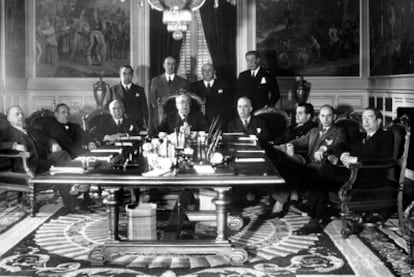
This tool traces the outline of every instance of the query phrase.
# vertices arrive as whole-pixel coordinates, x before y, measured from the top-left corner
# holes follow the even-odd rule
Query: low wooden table
[[[38,176],[31,180],[31,186],[35,189],[36,184],[91,184],[100,186],[107,191],[104,202],[107,207],[109,222],[109,238],[104,244],[94,247],[89,254],[89,258],[92,263],[101,264],[111,260],[113,256],[128,253],[147,254],[219,254],[227,256],[233,264],[243,264],[247,259],[247,252],[241,248],[236,248],[228,241],[226,231],[228,209],[231,201],[229,194],[232,188],[255,186],[276,186],[285,182],[263,152],[256,146],[248,145],[236,140],[233,144],[230,139],[223,147],[225,154],[237,157],[222,170],[218,169],[213,174],[182,173],[177,170],[171,171],[171,176],[151,177],[142,176],[140,169],[124,169],[116,170],[111,168],[90,170],[84,174],[66,173],[51,175]],[[119,211],[119,205],[118,194],[121,189],[136,188],[191,188],[195,189],[202,188],[211,188],[216,192],[216,196],[213,200],[216,210],[217,231],[215,240],[174,240],[169,236],[163,240],[149,241],[128,241],[120,240],[118,231]]]

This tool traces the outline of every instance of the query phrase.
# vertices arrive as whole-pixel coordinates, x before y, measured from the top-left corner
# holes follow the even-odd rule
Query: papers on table
[[[59,174],[82,174],[86,171],[81,167],[67,167],[51,166],[50,170],[50,174],[52,175]]]
[[[223,136],[242,136],[246,134],[242,132],[235,132],[231,133],[225,132],[227,133],[222,133]]]
[[[106,152],[99,152],[97,153],[91,153],[80,156],[74,159],[75,161],[88,162],[100,161],[104,161],[110,163],[114,156],[114,154]]]
[[[121,141],[140,141],[142,140],[141,136],[123,136],[121,137],[120,137],[116,140]]]
[[[155,169],[150,171],[142,173],[142,176],[147,177],[152,177],[167,176],[173,172],[169,169]]]
[[[94,149],[93,149],[89,152],[94,153],[117,153],[121,154],[122,152],[122,148],[117,146],[116,147],[112,146],[102,146],[102,147]]]
[[[265,162],[265,159],[263,158],[236,158],[235,161],[237,163],[258,163]]]
[[[261,149],[254,149],[250,150],[236,150],[236,153],[265,153],[265,151]]]
[[[125,147],[129,147],[133,146],[133,143],[130,141],[117,141],[116,143],[115,141],[115,146]]]
[[[214,168],[210,165],[194,165],[194,167],[193,167],[196,172],[196,173],[201,174],[211,174],[215,173],[215,172]]]

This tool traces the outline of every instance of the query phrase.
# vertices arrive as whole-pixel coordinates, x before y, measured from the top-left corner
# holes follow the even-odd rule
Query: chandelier
[[[147,0],[153,9],[163,12],[163,23],[167,25],[167,30],[173,33],[173,38],[180,41],[183,37],[183,32],[187,32],[189,23],[192,21],[192,12],[200,8],[205,2],[205,0]]]
[[[192,12],[197,10],[204,4],[206,0],[147,0],[153,9],[163,12],[163,23],[167,25],[167,30],[173,33],[173,38],[176,40],[181,40],[183,37],[183,32],[187,32],[189,24],[192,20]],[[218,8],[219,4],[219,0],[214,0],[214,7]],[[228,0],[226,1],[234,5],[236,4],[236,0]]]

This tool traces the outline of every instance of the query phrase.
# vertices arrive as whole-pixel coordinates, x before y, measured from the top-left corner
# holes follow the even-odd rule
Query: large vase
[[[103,81],[102,78],[103,77],[100,77],[99,81],[93,84],[93,92],[95,100],[97,104],[98,108],[103,108],[104,101],[107,93],[108,93],[109,89],[109,84]]]
[[[296,82],[295,93],[295,98],[298,104],[303,104],[307,102],[310,92],[311,88],[311,84],[308,81],[304,80],[303,76],[300,76],[300,77],[299,81]]]

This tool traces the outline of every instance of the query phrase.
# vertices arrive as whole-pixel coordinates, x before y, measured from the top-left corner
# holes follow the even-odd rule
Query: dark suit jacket
[[[176,111],[175,113],[171,113],[166,115],[157,128],[157,132],[163,132],[170,133],[174,132],[176,128],[182,126],[184,122],[180,117]],[[191,131],[208,131],[209,127],[209,123],[207,119],[203,116],[201,112],[191,111],[188,116],[187,119],[188,124],[191,126]]]
[[[247,70],[240,73],[237,81],[238,97],[245,96],[249,98],[252,102],[253,110],[259,109],[267,105],[270,106],[274,106],[279,99],[280,95],[279,88],[277,83],[276,78],[270,71],[261,67],[254,78],[251,77],[251,71]]]
[[[361,136],[360,140],[352,145],[350,145],[350,151],[351,156],[358,156],[358,162],[367,163],[375,161],[382,160],[391,159],[393,154],[394,138],[392,132],[380,129],[370,138],[366,140],[365,134]],[[387,170],[381,169],[376,170],[360,170],[358,173],[358,180],[368,180],[368,182],[363,182],[365,187],[369,186],[369,184],[375,185],[373,180],[381,179],[385,179],[387,175]],[[357,182],[360,183],[361,181]]]
[[[125,118],[122,121],[121,126],[118,126],[112,117],[110,120],[105,122],[101,122],[92,132],[92,136],[102,143],[105,135],[112,135],[118,133],[125,133],[131,136],[135,136],[139,135],[139,130],[135,123],[132,120]]]
[[[83,131],[79,124],[74,123],[70,122],[67,125],[67,130],[64,125],[60,123],[54,118],[45,128],[45,135],[53,139],[66,151],[70,154],[73,159],[85,151],[82,147],[84,145],[93,140],[88,134]]]
[[[322,146],[326,146],[328,150],[326,151],[329,153],[336,154],[338,153],[334,153],[335,149],[340,148],[339,145],[342,145],[346,143],[346,138],[344,130],[335,126],[331,126],[321,137],[320,133],[322,128],[313,128],[305,135],[291,141],[290,141],[294,146],[295,151],[299,149],[306,149],[308,158],[311,162],[316,162],[314,158],[314,153]]]
[[[311,120],[310,120],[304,124],[300,126],[299,127],[296,123],[289,126],[285,133],[279,137],[275,140],[275,144],[281,144],[300,137],[307,134],[310,130],[316,127],[319,127],[317,123]]]
[[[213,85],[209,90],[205,85],[203,80],[197,81],[191,84],[191,91],[202,98],[206,100],[205,109],[205,116],[211,123],[215,117],[219,115],[221,119],[221,122],[226,123],[229,118],[231,110],[230,108],[232,104],[230,98],[231,94],[229,90],[229,85],[225,82],[216,78]]]
[[[120,99],[123,103],[125,108],[125,112],[126,116],[134,122],[139,128],[146,129],[148,126],[148,110],[147,101],[144,88],[133,83],[127,92],[120,82],[119,84],[113,86],[110,90],[110,94],[107,105],[107,109],[110,102],[116,99]]]
[[[0,150],[8,149],[12,149],[13,144],[16,143],[24,145],[30,154],[29,161],[29,166],[33,172],[41,173],[48,170],[50,166],[60,161],[66,161],[70,159],[69,154],[63,151],[59,151],[54,153],[50,152],[51,139],[39,133],[32,129],[26,130],[27,134],[11,126],[0,130]],[[21,162],[16,160],[12,164],[14,170],[18,171],[22,171],[23,169]]]
[[[260,139],[264,140],[268,140],[270,136],[269,131],[264,121],[252,116],[248,125],[247,128],[244,128],[243,124],[240,118],[238,117],[233,120],[229,122],[228,126],[227,131],[231,133],[234,132],[241,132],[247,134],[252,134],[257,135]],[[258,132],[258,128],[260,128],[260,135]]]

